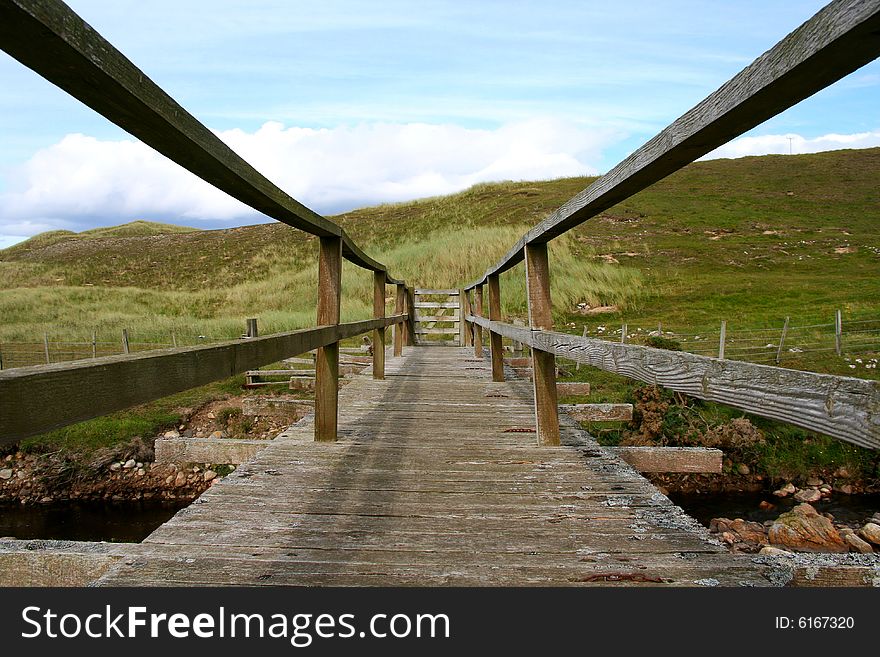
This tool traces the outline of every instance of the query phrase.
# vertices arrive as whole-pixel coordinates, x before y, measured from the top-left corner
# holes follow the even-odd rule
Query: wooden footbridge
[[[267,448],[138,545],[100,579],[99,584],[513,585],[528,584],[780,584],[765,562],[733,557],[709,540],[704,531],[615,454],[598,446],[558,405],[555,360],[558,356],[824,433],[865,447],[880,448],[880,388],[875,382],[796,371],[625,344],[613,344],[553,331],[548,242],[876,58],[880,51],[880,0],[841,0],[833,2],[608,173],[534,227],[480,279],[454,290],[420,290],[390,276],[383,265],[366,255],[339,226],[296,202],[245,162],[60,1],[54,0],[0,0],[0,44],[6,52],[190,171],[266,215],[319,237],[317,327],[193,348],[180,348],[0,372],[0,441],[13,441],[316,350],[315,413],[278,436]],[[342,258],[374,273],[374,317],[340,324]],[[525,261],[530,326],[505,324],[501,311],[500,274]],[[372,369],[338,391],[339,342],[372,331]],[[502,359],[504,338],[530,347],[531,378],[518,379]],[[386,314],[386,285],[394,286],[394,313]],[[386,350],[386,327],[394,326],[393,345]]]

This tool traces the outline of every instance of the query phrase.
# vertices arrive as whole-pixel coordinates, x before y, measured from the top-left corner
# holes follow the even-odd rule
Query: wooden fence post
[[[582,337],[586,338],[588,333],[588,329],[587,326],[584,326],[582,334]],[[577,361],[576,366],[576,370],[580,370],[581,363]]]
[[[92,358],[96,358],[97,356],[97,331],[93,331],[92,338]]]
[[[458,296],[459,300],[459,346],[466,346],[466,340],[465,336],[466,332],[465,309],[465,299],[464,290],[460,288]]]
[[[502,335],[493,331],[489,332],[490,341],[492,372],[492,378],[494,382],[504,382],[503,356]],[[489,309],[489,317],[490,321],[502,321],[500,291],[499,275],[492,275],[488,277]]]
[[[178,343],[177,345],[176,332],[172,330],[171,334],[172,342],[172,346],[177,349]]]
[[[620,343],[625,344],[627,340],[627,336],[628,328],[627,322],[622,324]]]
[[[726,331],[726,320],[722,320],[720,329],[719,352],[718,359],[724,359],[725,355]]]
[[[781,357],[782,352],[788,329],[790,317],[786,316],[784,323],[780,340],[778,347],[775,361],[777,365],[779,364]]]
[[[842,355],[842,318],[841,311],[838,309],[835,316],[835,347],[837,355],[840,356]]]
[[[338,367],[339,342],[317,348],[315,362],[316,375],[315,388],[315,441],[334,442],[337,437],[338,394]],[[334,325],[339,323],[340,312],[342,260],[342,239],[338,237],[321,237],[319,255],[317,321],[318,326]]]
[[[552,446],[560,444],[555,358],[553,353],[543,351],[533,346],[531,350],[532,357],[537,437],[538,444]],[[553,328],[550,286],[548,251],[546,243],[525,245],[525,255],[529,317],[531,330],[549,330]]]
[[[385,351],[386,331],[384,326],[373,330],[373,379],[378,380],[384,380]],[[373,318],[381,318],[385,317],[385,281],[386,275],[384,271],[373,272]]]
[[[403,348],[404,340],[405,322],[399,322],[393,325],[393,350],[394,357],[401,357]],[[404,284],[397,284],[395,287],[396,292],[395,301],[395,314],[398,315],[405,313],[406,296]]]
[[[408,313],[409,317],[407,321],[405,337],[405,342],[406,346],[414,346],[417,340],[415,332],[415,307],[414,292],[413,288],[406,287],[406,292]]]
[[[471,314],[469,299],[469,292],[461,288],[459,297],[461,330],[460,335],[461,347],[471,346],[472,342],[472,331],[471,324],[466,321],[466,317]]]
[[[474,298],[473,315],[483,317],[483,289],[482,285],[477,285],[474,289]],[[483,358],[482,327],[478,325],[474,325],[474,354],[475,358]]]
[[[130,350],[129,337],[127,329],[122,329],[122,346],[124,354],[129,354]]]
[[[247,338],[254,338],[258,337],[258,327],[256,318],[250,318],[246,320],[246,334]]]
[[[46,365],[51,363],[50,356],[50,350],[49,345],[48,334],[44,331],[44,349]]]

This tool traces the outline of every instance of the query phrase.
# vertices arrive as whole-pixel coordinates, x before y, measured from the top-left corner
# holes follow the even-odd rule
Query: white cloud
[[[700,159],[738,158],[746,156],[776,154],[800,154],[843,149],[854,149],[875,147],[880,146],[880,131],[849,134],[830,134],[810,139],[794,133],[782,135],[768,135],[738,138],[714,150]]]
[[[507,124],[495,129],[469,129],[452,125],[379,123],[323,129],[289,127],[270,121],[251,134],[238,129],[217,133],[227,144],[288,193],[320,213],[331,213],[366,205],[451,193],[483,181],[544,179],[594,173],[603,148],[621,136],[609,130],[598,130],[558,120],[534,120]],[[0,234],[28,236],[51,228],[80,228],[141,218],[214,226],[224,222],[256,220],[256,212],[205,183],[136,140],[110,141],[71,133],[14,170],[0,199]]]

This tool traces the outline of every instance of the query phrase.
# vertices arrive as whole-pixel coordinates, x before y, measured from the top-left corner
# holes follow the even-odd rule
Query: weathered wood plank
[[[722,466],[723,452],[717,449],[703,448],[669,447],[614,447],[606,449],[614,453],[638,471],[648,473],[722,473]]]
[[[403,349],[405,338],[405,324],[402,322],[393,324],[393,353],[394,357],[402,357]],[[406,296],[405,287],[402,283],[395,286],[395,315],[400,315],[404,314],[406,306]]]
[[[538,443],[542,445],[560,445],[560,437],[557,404],[558,400],[557,395],[555,355],[551,352],[532,349],[532,374]],[[548,251],[546,243],[525,246],[527,294],[530,331],[547,330],[551,329],[553,324]]]
[[[491,358],[492,380],[496,382],[504,381],[504,368],[502,338],[500,334],[490,332],[490,348]],[[489,276],[488,281],[489,303],[489,319],[495,321],[502,321],[500,284],[498,276]]]
[[[338,380],[339,342],[320,346],[316,352],[315,367],[316,371],[315,392],[315,441],[336,441],[338,408]],[[335,325],[339,323],[341,302],[342,259],[342,240],[334,237],[321,237],[319,246],[317,320],[319,324]]]
[[[483,317],[483,287],[480,285],[474,289],[474,300],[472,306],[472,310],[475,315]],[[481,325],[476,325],[474,336],[474,357],[482,360],[483,354],[483,337]]]
[[[372,375],[375,380],[384,380],[385,376],[385,357],[386,331],[384,326],[374,329],[373,334],[373,362]],[[378,272],[375,272],[373,278],[373,318],[384,318],[385,314],[385,276]]]
[[[564,204],[525,234],[498,263],[488,269],[484,277],[466,287],[471,288],[486,281],[488,276],[506,271],[522,260],[524,247],[528,244],[548,241],[631,196],[725,143],[808,97],[876,58],[880,52],[880,40],[875,36],[880,29],[880,4],[875,0],[840,0],[832,2],[723,85],[596,181]]]
[[[430,289],[416,288],[414,291],[417,296],[437,295],[441,295],[450,296],[458,295],[459,291],[458,289]]]
[[[444,308],[455,309],[459,308],[458,302],[415,302],[413,306],[417,309],[422,308]]]
[[[635,345],[616,343],[554,332],[532,332],[523,328],[471,316],[469,320],[495,330],[509,338],[521,340],[536,349],[551,351],[557,355],[607,371],[618,373],[654,385],[658,385],[699,398],[724,404],[761,416],[786,422],[868,448],[880,449],[880,382],[849,377],[843,377],[702,356]]]
[[[593,422],[614,421],[628,421],[632,420],[633,412],[633,408],[632,404],[594,403],[596,404],[585,404],[559,405],[559,410],[566,413],[570,416],[579,421]],[[557,386],[561,385],[557,382]],[[589,390],[585,394],[589,394]]]

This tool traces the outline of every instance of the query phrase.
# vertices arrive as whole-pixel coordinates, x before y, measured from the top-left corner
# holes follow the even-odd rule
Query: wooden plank
[[[458,302],[415,302],[414,307],[418,309],[419,308],[450,308],[455,309],[459,308]]]
[[[502,340],[502,335],[490,331],[490,344],[492,375],[492,380],[496,382],[504,381],[504,368]],[[489,303],[489,319],[495,321],[502,321],[501,311],[500,284],[498,276],[489,276],[488,281]]]
[[[460,313],[456,312],[448,315],[423,315],[416,312],[415,319],[418,322],[443,322],[448,323],[450,322],[459,323],[461,318]]]
[[[466,293],[463,289],[459,291],[459,317],[461,321],[459,323],[459,344],[462,346],[470,346],[469,338],[468,334],[470,330],[467,324],[462,318],[470,312],[467,309],[468,306]]]
[[[880,381],[843,377],[715,358],[628,344],[615,343],[562,333],[530,331],[509,324],[495,323],[472,315],[469,320],[490,327],[507,337],[525,342],[536,349],[553,351],[557,355],[607,371],[618,373],[654,385],[658,385],[699,398],[724,404],[761,416],[785,422],[834,437],[867,448],[880,449]]]
[[[875,0],[844,0],[831,3],[612,169],[527,232],[498,263],[488,269],[483,278],[470,284],[468,288],[484,283],[488,276],[508,270],[523,259],[523,249],[527,244],[549,241],[656,182],[838,80],[876,58],[880,52],[880,40],[875,37],[880,28],[880,4]]]
[[[633,408],[632,404],[593,403],[588,404],[559,405],[560,412],[564,412],[576,420],[590,422],[619,421],[628,421],[632,420],[633,412]],[[590,394],[588,389],[586,394]]]
[[[483,287],[480,285],[474,288],[474,301],[472,305],[472,310],[475,316],[483,317]],[[476,324],[474,338],[474,356],[481,359],[483,356],[483,340],[482,327]]]
[[[639,472],[652,473],[722,473],[722,467],[723,451],[716,449],[705,448],[669,447],[612,447],[607,449],[621,458]]]
[[[372,375],[375,380],[384,380],[385,376],[385,355],[386,333],[385,326],[374,329],[373,336],[373,362]],[[373,279],[373,314],[374,318],[384,318],[385,314],[385,278],[381,273],[375,272]]]
[[[403,352],[403,347],[405,339],[405,324],[402,322],[394,324],[393,329],[393,353],[394,357],[401,357]],[[402,283],[395,286],[395,315],[399,315],[404,314],[406,305],[406,296],[405,287]]]
[[[447,327],[445,328],[420,328],[415,330],[416,334],[440,334],[457,335],[459,331],[457,328],[451,327]]]
[[[0,443],[4,444],[150,401],[279,361],[292,354],[300,353],[373,330],[376,320],[305,329],[246,340],[235,340],[214,345],[174,348],[7,370],[0,371]],[[394,317],[381,320],[388,325],[394,322]]]
[[[315,394],[315,421],[314,440],[324,442],[334,442],[337,436],[339,342],[320,346],[316,352],[315,367],[316,371]],[[342,239],[334,237],[321,237],[319,246],[317,318],[318,325],[334,325],[339,323],[341,298],[342,256]]]
[[[436,295],[457,296],[460,290],[456,289],[430,289],[416,288],[414,292],[416,296]]]
[[[159,152],[212,185],[265,215],[318,237],[340,237],[343,242],[343,256],[357,265],[376,272],[385,272],[385,266],[369,257],[350,239],[342,228],[301,204],[272,183],[232,150],[213,132],[196,119],[67,6],[60,2],[32,2],[24,0],[10,0],[0,3],[0,45],[8,54]],[[397,283],[386,274],[389,283]]]
[[[535,409],[538,444],[551,446],[560,445],[560,436],[557,403],[555,355],[551,352],[532,349],[532,361]],[[546,243],[525,246],[528,309],[530,332],[545,329],[551,329],[553,324],[548,253]]]

